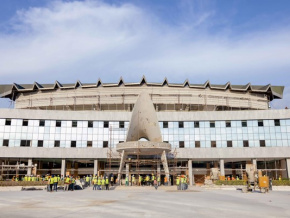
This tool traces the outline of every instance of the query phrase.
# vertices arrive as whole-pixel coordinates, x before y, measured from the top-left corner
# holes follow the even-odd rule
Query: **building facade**
[[[155,108],[163,142],[171,143],[171,151],[167,153],[169,172],[173,182],[175,176],[182,173],[189,176],[191,184],[203,181],[205,175],[209,174],[211,168],[218,167],[221,175],[239,177],[244,173],[246,163],[253,163],[266,174],[275,178],[281,177],[290,178],[290,111],[286,109],[280,110],[273,110],[269,108],[269,102],[283,97],[283,86],[272,86],[232,85],[228,83],[224,85],[213,85],[208,82],[204,84],[190,84],[187,80],[182,84],[170,84],[166,79],[161,83],[148,83],[144,76],[139,83],[125,83],[122,79],[117,83],[104,84],[100,80],[94,84],[83,84],[79,81],[75,84],[63,85],[59,83],[42,85],[36,83],[28,85],[0,85],[1,97],[10,98],[14,104],[14,109],[0,109],[0,160],[2,176],[8,178],[16,174],[20,175],[33,174],[43,175],[47,173],[64,175],[69,174],[78,175],[111,173],[117,174],[120,163],[121,155],[116,150],[116,145],[125,141],[131,118],[132,111],[140,93],[145,92],[149,94]],[[142,157],[137,154],[129,155],[124,168],[125,174],[160,174],[163,178],[165,174],[158,155]]]

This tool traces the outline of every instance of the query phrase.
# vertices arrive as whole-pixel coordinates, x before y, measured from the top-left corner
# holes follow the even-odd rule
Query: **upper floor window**
[[[11,119],[6,119],[5,121],[5,125],[6,125],[10,126],[11,124]]]
[[[165,121],[163,123],[163,128],[168,128],[168,123],[169,122]]]
[[[194,128],[199,128],[199,121],[195,121],[194,124]]]
[[[22,147],[30,147],[31,145],[31,141],[29,140],[21,140],[20,145]]]
[[[215,121],[210,121],[210,128],[215,128]]]
[[[58,120],[56,122],[56,127],[61,127],[61,122],[62,121]]]
[[[71,141],[71,147],[76,147],[76,141]]]
[[[226,121],[225,124],[226,122],[226,127],[231,127],[231,121]]]
[[[45,120],[40,120],[39,122],[39,126],[45,126]]]
[[[28,120],[23,120],[22,122],[22,126],[28,126]]]
[[[125,121],[119,121],[119,128],[124,128],[125,127],[124,122]]]
[[[200,148],[200,141],[195,141],[195,148]]]
[[[242,121],[242,127],[247,127],[247,121]]]
[[[72,127],[77,127],[77,123],[79,122],[75,121],[72,121]]]
[[[216,147],[216,141],[211,141],[211,147],[214,148]]]
[[[179,148],[184,148],[184,141],[179,141]]]
[[[54,147],[60,147],[60,142],[61,141],[58,140],[54,141]]]
[[[243,143],[243,147],[249,147],[249,143],[248,140],[244,140]]]
[[[275,119],[274,122],[275,126],[280,126],[280,120],[279,119]]]
[[[107,148],[108,146],[108,141],[103,141],[103,148]]]
[[[232,141],[227,141],[227,147],[232,147]]]
[[[264,126],[263,121],[264,120],[258,120],[258,125],[259,127],[263,127]]]
[[[4,146],[8,147],[9,145],[9,140],[5,139],[3,141],[3,146]]]
[[[88,128],[93,128],[93,121],[88,121]]]
[[[105,128],[109,128],[109,121],[104,121],[104,123],[103,127]]]
[[[92,141],[87,141],[87,147],[92,147]]]
[[[43,147],[43,140],[38,140],[37,148],[38,147]]]
[[[265,140],[260,140],[260,147],[265,147]]]
[[[179,128],[184,128],[184,124],[181,120],[179,123],[178,121]]]

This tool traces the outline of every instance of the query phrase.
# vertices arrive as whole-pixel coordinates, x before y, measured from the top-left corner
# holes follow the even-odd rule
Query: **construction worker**
[[[110,179],[111,183],[111,186],[115,185],[114,184],[114,176],[112,174]]]
[[[50,192],[54,191],[53,190],[54,180],[54,176],[52,175],[49,180],[48,183],[49,181],[50,188]]]
[[[128,186],[129,184],[129,180],[128,176],[126,176],[125,181],[125,185]]]
[[[236,178],[236,180],[240,180],[238,175]]]
[[[99,175],[97,183],[97,189],[100,190],[101,190],[101,177]]]
[[[282,179],[282,176],[280,174],[279,176],[279,181],[283,180]]]
[[[133,174],[132,179],[132,185],[135,185],[135,176]]]
[[[159,187],[161,185],[161,181],[160,174],[157,178],[157,181]]]
[[[67,175],[64,181],[65,185],[64,191],[67,191],[69,188],[70,183],[71,183],[69,175],[68,177]]]
[[[57,193],[57,187],[58,189],[57,185],[58,187],[58,178],[56,175],[54,178],[54,189]]]
[[[107,175],[105,181],[106,190],[109,190],[109,179]]]
[[[178,176],[176,180],[177,190],[180,190],[180,176]],[[165,179],[167,179],[166,176]]]
[[[183,174],[180,178],[180,190],[184,190],[184,177]]]
[[[90,178],[88,174],[85,179],[86,183],[86,187],[89,187],[90,185]]]
[[[93,190],[97,190],[97,182],[98,180],[96,175],[93,179]]]
[[[75,181],[75,179],[72,175],[71,180],[71,190],[74,191]]]
[[[138,179],[139,183],[138,183],[140,187],[142,184],[142,177],[143,176],[139,175],[139,181]]]
[[[167,186],[168,185],[168,181],[167,176],[165,176],[164,181],[164,185]]]
[[[150,181],[150,176],[148,174],[146,177],[146,185],[149,186],[150,184],[149,185]]]
[[[105,190],[105,179],[106,178],[102,177],[102,182],[101,180],[102,184],[102,190]]]

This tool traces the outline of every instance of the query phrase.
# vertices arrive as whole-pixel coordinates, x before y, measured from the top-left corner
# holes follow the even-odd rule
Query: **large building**
[[[47,173],[64,175],[68,174],[79,175],[112,173],[117,176],[147,174],[160,174],[163,180],[167,170],[173,182],[175,176],[181,173],[189,175],[190,183],[203,181],[205,175],[209,174],[211,168],[216,167],[220,169],[220,175],[231,176],[240,176],[245,169],[246,163],[253,163],[266,174],[275,178],[281,177],[290,178],[290,111],[286,109],[280,110],[272,110],[268,104],[274,99],[282,99],[284,86],[233,85],[229,82],[224,85],[213,85],[208,81],[203,84],[191,84],[187,79],[183,84],[169,83],[166,78],[162,83],[149,83],[144,76],[139,83],[125,83],[122,78],[116,83],[104,83],[100,80],[95,83],[83,84],[79,81],[74,84],[62,84],[57,81],[53,84],[22,84],[0,85],[0,97],[12,99],[13,109],[0,109],[0,157],[1,175],[8,178],[16,174],[20,175],[33,174],[43,175]],[[132,111],[140,93],[146,93],[150,96],[148,101],[154,109],[150,116],[156,116],[158,121],[150,123],[143,132],[151,129],[150,125],[157,125],[156,131],[160,131],[162,139],[158,141],[148,139],[147,135],[134,135],[134,130],[130,131],[133,117],[136,127],[143,125],[137,120],[146,117],[137,112],[132,116]],[[163,153],[149,153],[145,155],[141,152],[132,152],[124,157],[122,151],[116,147],[128,142],[128,138],[133,137],[137,144],[147,141],[151,141],[153,146],[161,143],[170,144],[171,148],[165,151],[166,167],[163,162]]]

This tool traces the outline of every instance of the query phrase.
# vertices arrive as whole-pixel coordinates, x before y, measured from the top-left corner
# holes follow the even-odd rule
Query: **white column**
[[[161,175],[160,176],[161,172],[160,163],[158,161],[157,166],[157,177],[160,177]]]
[[[189,185],[192,186],[193,184],[193,180],[192,165],[192,160],[188,160],[188,171],[189,181]]]
[[[220,161],[220,174],[221,176],[225,176],[224,162],[224,161],[222,158]]]
[[[290,159],[286,159],[286,166],[287,174],[287,178],[290,179]]]
[[[96,158],[94,161],[94,169],[93,173],[94,177],[96,175],[98,175],[98,161]]]
[[[256,159],[252,159],[252,164],[255,165],[255,169],[257,172],[257,160]]]
[[[32,172],[32,159],[28,159],[28,163],[27,174],[28,175],[30,176]]]
[[[64,159],[62,159],[61,164],[61,176],[65,177],[66,175],[65,176],[66,171],[65,173],[66,169],[65,171],[66,167],[66,160]]]
[[[129,163],[126,163],[126,177],[130,178],[129,177]]]

